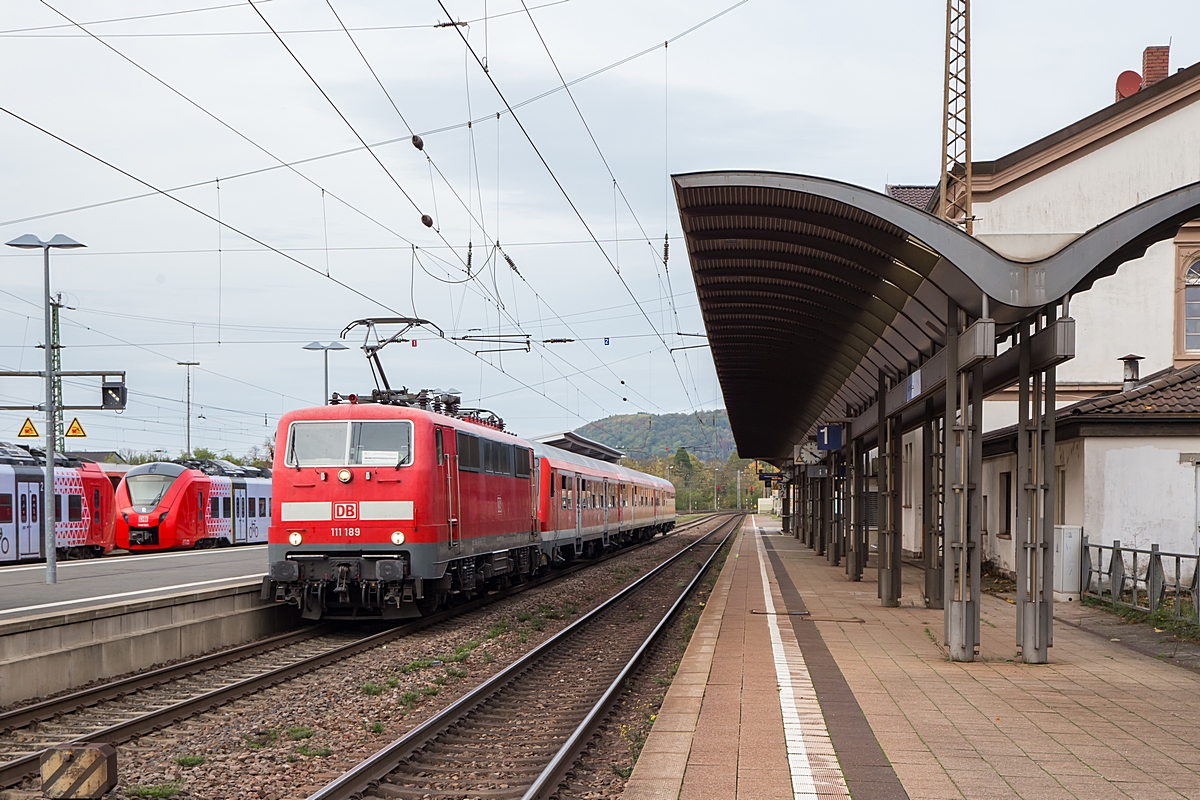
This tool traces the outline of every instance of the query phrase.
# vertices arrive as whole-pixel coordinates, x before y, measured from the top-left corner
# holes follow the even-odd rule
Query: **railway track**
[[[309,800],[350,800],[354,798],[396,798],[460,800],[464,798],[546,798],[553,797],[626,682],[706,572],[714,557],[738,526],[741,516],[733,517],[543,643],[398,740],[310,796]],[[697,568],[697,554],[704,554],[703,563]]]
[[[641,544],[552,572],[543,577],[400,626],[378,630],[381,624],[374,625],[372,634],[339,630],[333,622],[305,628],[0,713],[0,789],[13,787],[37,772],[42,752],[48,747],[65,742],[96,741],[118,744],[321,668],[418,631],[438,625],[499,600],[663,540],[660,536]],[[677,527],[670,535],[694,529],[718,515],[709,515]]]

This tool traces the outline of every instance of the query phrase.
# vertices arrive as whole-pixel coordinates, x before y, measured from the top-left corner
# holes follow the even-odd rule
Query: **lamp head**
[[[326,349],[319,341],[315,341],[306,345],[301,348],[307,351],[318,351]]]
[[[29,249],[56,248],[61,249],[72,249],[86,246],[62,234],[56,234],[48,241],[40,240],[35,234],[25,234],[10,241],[5,244],[14,248]]]

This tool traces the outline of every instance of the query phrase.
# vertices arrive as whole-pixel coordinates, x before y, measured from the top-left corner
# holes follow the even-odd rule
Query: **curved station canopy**
[[[730,171],[683,174],[673,178],[687,249],[711,349],[740,455],[778,462],[791,458],[793,444],[804,440],[816,423],[859,414],[878,399],[881,373],[894,383],[911,375],[945,346],[949,301],[955,301],[970,317],[994,320],[995,339],[1004,339],[1010,328],[1141,256],[1152,243],[1174,236],[1182,225],[1200,215],[1200,182],[1154,198],[1094,228],[1047,259],[1027,263],[1007,259],[953,225],[886,195],[832,180],[780,173]],[[989,391],[1004,387],[999,379],[989,382]]]

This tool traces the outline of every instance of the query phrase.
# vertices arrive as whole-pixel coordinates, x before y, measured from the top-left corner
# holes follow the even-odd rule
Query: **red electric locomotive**
[[[332,405],[289,412],[279,422],[272,491],[279,508],[268,534],[269,575],[264,579],[263,598],[298,605],[305,619],[381,617],[387,619],[415,617],[432,611],[452,596],[465,596],[529,577],[551,563],[589,555],[668,530],[674,525],[674,492],[669,481],[505,433],[502,421],[487,412],[459,409],[459,397],[449,393],[391,391],[383,377],[383,388],[373,391],[371,403],[334,395]],[[379,378],[377,346],[365,347]]]
[[[116,539],[121,547],[137,552],[191,547],[201,548],[266,542],[271,513],[271,484],[268,471],[221,461],[186,460],[178,462],[154,462],[130,468],[116,490]]]

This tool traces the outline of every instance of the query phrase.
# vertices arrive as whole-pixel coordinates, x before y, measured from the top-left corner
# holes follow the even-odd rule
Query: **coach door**
[[[29,482],[17,482],[18,558],[35,558],[41,556],[41,505],[42,487],[39,483]]]
[[[436,427],[435,432],[435,448],[439,466],[439,490],[446,492],[443,504],[445,523],[448,529],[448,539],[450,546],[456,547],[461,539],[461,493],[456,431],[449,427]]]
[[[234,504],[232,525],[233,543],[247,543],[248,524],[247,511],[247,492],[245,486],[239,487],[234,486],[233,491]]]
[[[583,479],[578,475],[574,475],[574,481],[575,491],[573,492],[575,519],[575,535],[578,540],[582,537],[582,522],[583,492],[582,494]]]

